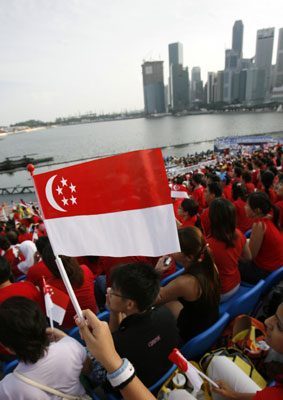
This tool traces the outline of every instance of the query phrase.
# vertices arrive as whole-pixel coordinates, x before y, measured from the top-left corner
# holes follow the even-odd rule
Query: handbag
[[[19,379],[25,382],[26,383],[31,385],[42,390],[43,391],[53,394],[59,397],[61,397],[61,400],[91,400],[91,398],[89,395],[85,394],[77,396],[75,396],[68,394],[62,392],[56,389],[48,387],[25,376],[16,371],[13,371],[13,374]]]

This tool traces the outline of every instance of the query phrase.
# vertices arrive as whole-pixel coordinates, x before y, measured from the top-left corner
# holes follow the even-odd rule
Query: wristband
[[[133,366],[128,359],[124,358],[123,359],[123,363],[122,365],[118,370],[111,374],[107,373],[107,378],[113,387],[119,389],[125,386],[134,378],[135,374],[135,370]]]

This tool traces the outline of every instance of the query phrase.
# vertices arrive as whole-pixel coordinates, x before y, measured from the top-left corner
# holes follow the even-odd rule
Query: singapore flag
[[[68,295],[56,288],[52,286],[47,284],[43,277],[43,291],[45,303],[46,313],[49,318],[57,322],[61,325],[63,321],[69,301],[70,299]]]
[[[117,257],[138,255],[151,256],[158,256],[180,251],[172,202],[161,149],[136,151],[83,163],[34,176],[35,185],[42,211],[45,225],[55,255],[81,256],[86,255],[103,255]]]

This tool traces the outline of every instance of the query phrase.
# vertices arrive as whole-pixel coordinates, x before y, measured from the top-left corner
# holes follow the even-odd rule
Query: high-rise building
[[[142,65],[143,82],[144,96],[145,114],[149,115],[157,113],[165,113],[164,83],[163,72],[163,61],[150,61],[148,62],[144,62]]]
[[[191,83],[190,88],[191,98],[191,102],[194,103],[195,101],[202,102],[203,100],[203,83],[201,79],[201,71],[200,67],[193,67],[191,71]]]
[[[215,96],[216,98],[215,90],[216,92],[217,74],[214,72],[208,72],[207,85],[207,104],[210,104],[215,102]]]
[[[283,28],[279,28],[278,46],[277,52],[276,69],[275,87],[279,87],[283,86]]]
[[[182,43],[176,42],[177,43],[173,43],[169,44],[168,49],[169,47],[169,70],[171,65],[172,64],[183,64],[183,47]]]
[[[243,38],[243,34],[244,28],[243,24],[241,20],[237,20],[239,21],[235,21],[233,28],[232,46],[232,50],[238,55],[238,58],[242,58]]]
[[[222,102],[223,100],[224,82],[224,71],[218,71],[217,74],[216,91],[215,89],[214,98],[215,102]]]
[[[175,112],[179,112],[183,111],[188,107],[189,103],[189,83],[188,68],[183,68],[183,45],[178,42],[176,43],[172,43],[168,45],[169,53],[169,92],[171,109]]]
[[[263,89],[263,97],[258,97],[259,93],[262,93],[261,91],[257,93],[257,101],[260,102],[264,100],[268,96],[271,85],[271,73],[272,57],[274,37],[274,28],[268,28],[266,29],[262,29],[257,31],[256,49],[255,62],[255,68],[262,71],[257,74],[258,79],[262,79],[264,75]],[[260,87],[262,86],[262,81],[258,81],[256,84]]]

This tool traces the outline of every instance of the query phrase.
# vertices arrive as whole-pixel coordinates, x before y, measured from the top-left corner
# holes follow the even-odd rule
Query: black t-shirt
[[[116,350],[121,357],[128,358],[135,367],[136,373],[140,380],[148,387],[153,384],[165,374],[172,364],[168,359],[168,357],[174,347],[178,347],[179,343],[179,337],[175,319],[170,310],[164,306],[160,306],[143,313],[130,315],[124,319],[121,323],[118,331],[113,333],[113,338]]]

